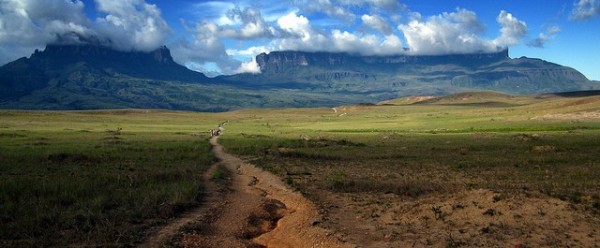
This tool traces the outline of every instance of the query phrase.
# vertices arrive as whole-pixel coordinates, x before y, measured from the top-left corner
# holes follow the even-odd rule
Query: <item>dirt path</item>
[[[147,238],[139,247],[148,248],[156,248],[161,247],[179,233],[182,228],[199,220],[208,218],[212,209],[221,204],[222,204],[218,193],[219,189],[215,183],[211,181],[211,177],[217,168],[217,164],[213,164],[203,176],[204,193],[203,205],[184,214],[166,225]]]
[[[231,172],[229,179],[230,183],[228,192],[217,193],[213,183],[208,182],[207,191],[212,190],[207,198],[206,205],[174,221],[141,246],[146,247],[159,247],[172,237],[178,235],[179,230],[184,226],[188,226],[188,230],[176,241],[176,245],[187,247],[337,247],[353,247],[346,244],[341,244],[329,231],[314,225],[319,218],[316,207],[299,193],[294,191],[284,184],[280,178],[243,161],[236,157],[225,152],[223,148],[217,141],[217,137],[212,137],[211,142],[215,157],[220,160],[219,164]],[[210,181],[209,177],[212,173],[208,171],[205,177],[205,181]]]

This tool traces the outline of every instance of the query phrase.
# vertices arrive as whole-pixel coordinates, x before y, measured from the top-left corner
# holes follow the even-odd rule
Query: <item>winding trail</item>
[[[219,195],[215,190],[214,184],[207,186],[208,195],[204,206],[172,222],[147,240],[141,247],[159,247],[179,232],[182,227],[192,224],[196,231],[192,234],[184,234],[179,245],[189,247],[292,247],[296,248],[311,247],[354,247],[339,242],[330,231],[314,225],[319,218],[315,205],[297,192],[291,189],[278,177],[243,161],[239,158],[225,152],[223,147],[218,143],[218,137],[213,137],[210,141],[213,147],[214,156],[220,161],[219,165],[230,171],[230,183],[228,191]],[[205,181],[209,180],[209,171],[205,176]]]

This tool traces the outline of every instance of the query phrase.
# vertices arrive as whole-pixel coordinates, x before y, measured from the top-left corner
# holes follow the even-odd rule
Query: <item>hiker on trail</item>
[[[209,129],[211,136],[211,137],[218,136],[221,134],[222,129]]]

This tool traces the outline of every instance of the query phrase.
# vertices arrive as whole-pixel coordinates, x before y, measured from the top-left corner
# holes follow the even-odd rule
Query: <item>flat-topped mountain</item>
[[[271,71],[278,71],[299,66],[313,66],[333,68],[338,67],[353,67],[357,69],[361,68],[366,69],[365,66],[369,69],[387,69],[390,67],[400,67],[408,65],[427,65],[450,64],[465,66],[479,66],[509,59],[507,49],[494,53],[486,53],[464,54],[416,56],[412,55],[372,56],[363,56],[344,53],[312,52],[286,51],[276,51],[268,54],[262,53],[256,56],[256,61],[262,72]]]
[[[57,83],[75,80],[85,80],[85,78],[114,78],[123,77],[158,80],[170,80],[186,82],[207,82],[207,77],[201,73],[189,70],[185,67],[174,62],[169,50],[164,46],[151,52],[128,52],[118,51],[98,45],[49,45],[42,51],[36,50],[29,59],[24,57],[0,67],[0,86],[2,90],[0,97],[17,97],[31,94],[33,91],[47,87],[53,82]]]
[[[378,94],[384,98],[392,98],[409,95],[442,95],[455,92],[475,90],[492,90],[515,94],[522,94],[585,90],[594,85],[582,74],[574,69],[538,59],[522,58],[513,59],[509,57],[507,49],[492,53],[456,54],[419,56],[415,55],[365,56],[340,53],[284,51],[259,54],[255,59],[262,73],[257,75],[235,75],[223,78],[242,84],[259,86],[319,89],[335,92],[362,92],[366,94]]]

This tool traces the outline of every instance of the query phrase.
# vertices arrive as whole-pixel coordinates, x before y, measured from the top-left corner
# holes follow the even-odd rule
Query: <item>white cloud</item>
[[[571,20],[584,20],[593,18],[599,15],[600,15],[600,1],[596,0],[579,0],[574,3],[574,6],[570,16]]]
[[[269,27],[263,18],[260,11],[253,8],[247,8],[242,11],[238,8],[234,8],[229,11],[227,15],[229,19],[235,20],[235,23],[239,23],[242,25],[237,30],[233,28],[229,27],[223,29],[221,35],[225,37],[237,39],[251,39],[268,38],[273,36],[274,30]]]
[[[153,50],[164,44],[166,38],[169,33],[169,28],[166,22],[162,19],[160,11],[157,6],[148,4],[143,0],[124,0],[120,1],[100,0],[95,1],[97,9],[106,15],[97,19],[95,24],[84,15],[84,2],[77,0],[73,1],[59,0],[2,0],[0,4],[0,43],[2,50],[6,49],[25,50],[16,48],[29,48],[29,54],[35,48],[40,48],[48,44],[69,44],[84,43],[92,41],[99,41],[118,50],[135,50],[148,51]],[[9,54],[7,51],[1,54]]]
[[[91,24],[83,13],[84,3],[80,1],[48,0],[30,0],[26,1],[14,0],[2,0],[0,3],[0,64],[4,64],[16,59],[31,54],[32,50],[42,48],[49,43],[61,43],[68,44],[84,42],[82,38],[93,35],[94,31],[90,28]]]
[[[527,33],[527,26],[525,22],[521,21],[516,18],[511,14],[503,10],[498,16],[496,20],[502,27],[500,31],[501,33],[500,37],[499,37],[494,40],[495,45],[501,47],[506,47],[514,45],[519,44],[520,39],[524,37]]]
[[[216,21],[205,19],[201,21],[205,33],[204,35],[214,36],[218,38],[228,38],[240,40],[251,40],[267,38],[272,38],[275,34],[276,30],[269,26],[262,17],[260,11],[252,8],[247,8],[242,11],[239,8],[235,7],[222,16],[216,19]]]
[[[222,17],[217,17],[216,20],[229,20],[227,21],[221,21],[222,25],[212,20],[205,19],[195,24],[193,29],[187,28],[192,35],[192,41],[182,40],[173,46],[173,55],[177,62],[189,66],[194,65],[194,69],[209,73],[209,71],[204,71],[202,65],[212,62],[219,69],[219,73],[226,74],[231,74],[241,72],[256,72],[257,65],[251,61],[243,63],[233,57],[248,57],[256,55],[255,52],[266,50],[264,47],[249,48],[244,50],[226,49],[223,40],[225,38],[244,41],[271,38],[275,36],[279,31],[267,23],[263,18],[261,12],[253,8],[246,8],[242,11],[239,7],[234,7],[224,13]],[[214,67],[209,69],[214,71]]]
[[[357,16],[353,13],[347,9],[347,3],[343,3],[343,1],[319,0],[294,0],[295,4],[298,8],[304,12],[309,13],[317,12],[324,13],[328,16],[336,18],[347,21],[353,20]]]
[[[383,17],[376,15],[368,15],[366,14],[361,17],[361,19],[364,25],[370,28],[380,31],[382,34],[387,35],[391,35],[393,31],[391,26],[389,24]]]
[[[399,25],[398,29],[402,31],[406,39],[412,54],[443,54],[462,53],[485,52],[493,52],[499,49],[519,44],[520,40],[527,34],[527,26],[525,22],[519,20],[509,13],[502,10],[496,19],[501,27],[499,36],[493,40],[489,40],[482,38],[484,27],[474,12],[463,9],[458,9],[454,12],[448,13],[430,17],[425,21],[419,13],[411,14],[411,20],[406,24]]]
[[[307,18],[301,15],[299,16],[294,12],[290,12],[290,13],[278,19],[277,23],[281,29],[289,33],[297,35],[301,37],[309,36],[307,37],[310,38],[310,33],[312,33],[312,28],[309,24],[309,22]]]
[[[271,43],[273,50],[317,51],[338,52],[344,52],[367,55],[397,54],[402,52],[402,43],[398,37],[392,34],[385,36],[381,36],[369,34],[359,34],[351,32],[334,29],[329,32],[317,29],[312,26],[307,18],[294,12],[280,18],[278,21],[279,28],[289,35],[283,36]]]
[[[95,0],[99,11],[107,15],[96,19],[100,36],[109,40],[114,48],[121,50],[131,50],[150,51],[155,49],[164,44],[165,41],[170,32],[170,28],[162,17],[160,10],[156,5],[147,3],[143,0],[122,0],[118,1],[110,0]]]
[[[460,53],[466,53],[480,51],[490,51],[496,49],[479,37],[484,29],[474,12],[463,9],[457,9],[456,12],[446,13],[439,15],[430,17],[424,21],[419,13],[412,14],[411,20],[406,24],[399,25],[398,29],[402,31],[406,39],[411,52],[417,54],[437,54]]]
[[[256,59],[254,56],[250,61],[241,63],[240,67],[233,72],[236,73],[251,73],[256,74],[261,72],[260,68],[256,61]]]
[[[5,45],[42,46],[48,43],[54,43],[58,42],[71,43],[81,42],[80,37],[87,36],[91,34],[88,21],[83,13],[84,4],[80,1],[49,0],[45,1],[33,1],[5,0],[0,3],[0,44]]]
[[[246,56],[253,57],[258,54],[263,53],[267,53],[270,51],[267,47],[263,46],[254,46],[246,49],[239,50],[235,49],[228,49],[227,48],[226,53],[231,56]]]
[[[554,39],[555,38],[557,33],[561,32],[561,31],[560,27],[556,26],[550,26],[546,31],[546,33],[539,33],[538,37],[534,39],[529,41],[527,44],[528,46],[540,48],[544,48],[546,42],[547,42]]]

